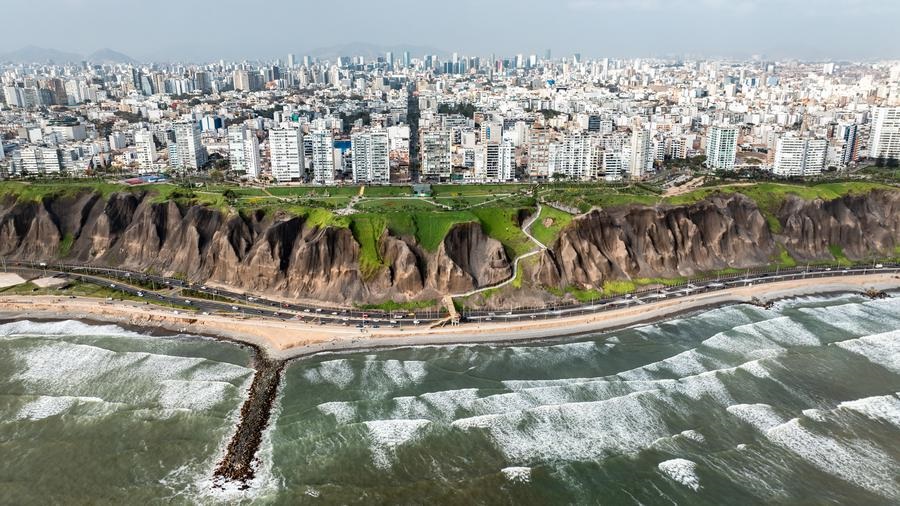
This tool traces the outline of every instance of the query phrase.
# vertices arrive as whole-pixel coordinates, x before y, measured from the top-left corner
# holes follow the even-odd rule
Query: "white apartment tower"
[[[351,136],[352,158],[352,165],[354,181],[358,183],[367,183],[386,184],[390,182],[390,141],[387,131],[380,129],[367,132],[356,133]]]
[[[207,155],[206,150],[201,143],[201,135],[199,125],[195,122],[183,122],[175,124],[175,135],[178,167],[183,168],[198,169],[207,163]]]
[[[654,155],[649,131],[643,128],[635,127],[632,132],[630,148],[630,153],[629,174],[632,179],[641,179],[647,172],[653,169]]]
[[[313,182],[317,184],[328,185],[334,184],[335,178],[334,147],[332,134],[328,131],[322,130],[311,132],[310,136],[312,143],[312,172]]]
[[[300,181],[304,175],[304,159],[303,138],[300,130],[296,128],[270,129],[269,143],[272,177],[279,182]]]
[[[513,179],[515,175],[515,149],[511,142],[506,141],[502,143],[490,143],[478,146],[475,155],[475,180],[490,182],[500,182],[509,181]]]
[[[620,181],[625,173],[627,167],[620,152],[609,150],[611,151],[603,151],[601,164],[602,174],[605,181],[610,182]]]
[[[549,153],[548,175],[552,178],[556,173],[573,180],[582,180],[590,177],[591,157],[592,147],[589,136],[582,134],[567,135],[561,142],[550,144]]]
[[[900,159],[900,107],[893,107],[891,108],[879,108],[875,110],[873,118],[869,143],[869,158]]]
[[[793,176],[805,177],[819,175],[825,165],[828,144],[825,139],[811,139],[799,137],[795,135],[786,135],[778,140],[776,150],[775,163],[772,171],[777,175],[786,177]]]
[[[450,179],[452,165],[451,158],[451,136],[449,131],[439,130],[437,131],[427,131],[423,133],[421,154],[422,162],[422,175],[427,178],[432,179]]]
[[[709,129],[706,147],[706,164],[708,168],[719,170],[734,170],[737,149],[738,131],[737,127],[731,126],[713,126]]]
[[[157,155],[153,133],[147,130],[139,130],[134,133],[134,139],[137,162],[141,172],[146,173],[155,172],[158,168],[156,161]]]
[[[244,125],[231,125],[227,131],[227,137],[231,170],[243,172],[249,177],[255,179],[259,177],[260,169],[259,142],[256,135]]]

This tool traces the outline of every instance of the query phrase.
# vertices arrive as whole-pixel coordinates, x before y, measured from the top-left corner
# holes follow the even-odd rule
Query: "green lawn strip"
[[[489,196],[497,194],[515,193],[524,188],[530,188],[531,185],[523,184],[476,184],[470,185],[467,184],[463,185],[432,185],[432,192],[435,197],[446,197],[469,196],[482,195]]]
[[[778,266],[788,268],[796,267],[797,263],[796,261],[790,254],[783,245],[779,244],[779,249],[777,261]]]
[[[838,245],[829,245],[828,249],[833,258],[834,258],[838,265],[843,266],[850,266],[854,264],[852,263],[844,253],[842,247]]]
[[[432,203],[422,199],[367,199],[355,205],[355,209],[365,212],[386,212],[409,211],[438,211],[441,209]]]
[[[386,227],[386,219],[379,215],[354,215],[350,221],[350,229],[360,246],[359,266],[364,278],[371,279],[385,266],[380,254],[379,241]]]
[[[396,311],[413,311],[419,309],[427,309],[434,308],[437,304],[436,300],[415,301],[403,302],[399,302],[391,300],[382,303],[372,304],[364,304],[356,305],[357,308],[361,310],[393,312]]]
[[[73,197],[81,193],[98,192],[105,198],[113,193],[130,189],[127,185],[122,184],[91,181],[29,182],[7,181],[0,183],[0,195],[6,194],[15,196],[20,202],[38,202],[47,197]]]
[[[271,195],[281,197],[294,197],[299,196],[312,198],[331,197],[352,197],[358,195],[359,191],[359,186],[339,187],[305,186],[299,187],[281,187],[274,186],[266,188]]]
[[[412,189],[410,186],[366,186],[364,194],[364,198],[381,197],[398,197],[413,196]]]
[[[523,232],[519,226],[517,220],[520,209],[512,208],[479,207],[471,210],[480,222],[485,233],[503,244],[510,258],[514,258],[534,250],[536,246]]]
[[[72,234],[65,234],[62,238],[59,245],[58,250],[58,257],[64,257],[68,255],[74,243],[74,238]]]
[[[218,302],[231,303],[237,302],[235,300],[230,298],[201,291],[194,290],[190,289],[181,289],[180,293],[182,297],[207,300]]]
[[[556,240],[563,229],[571,223],[573,216],[567,213],[545,205],[542,207],[541,214],[532,226],[530,230],[532,235],[539,241],[546,246],[551,246]],[[544,224],[545,220],[551,220],[548,226]]]

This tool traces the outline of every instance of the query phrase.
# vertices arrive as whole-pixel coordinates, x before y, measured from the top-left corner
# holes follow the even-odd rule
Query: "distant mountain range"
[[[75,53],[29,45],[17,50],[5,53],[0,53],[0,62],[27,63],[44,63],[48,62],[61,63],[88,61],[95,63],[137,63],[137,61],[125,54],[106,48],[100,49],[87,56]]]
[[[446,51],[432,47],[426,46],[419,46],[407,44],[388,45],[359,42],[351,42],[351,43],[322,47],[310,50],[306,54],[325,59],[333,59],[343,56],[362,56],[368,59],[373,59],[380,56],[383,57],[387,51],[393,52],[395,59],[402,57],[403,52],[409,51],[412,57],[416,57],[420,58],[426,54],[432,54],[443,58],[449,54]]]

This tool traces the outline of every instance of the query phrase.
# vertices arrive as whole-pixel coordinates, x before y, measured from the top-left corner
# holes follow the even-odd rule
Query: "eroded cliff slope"
[[[305,219],[282,213],[225,213],[212,208],[159,201],[151,194],[124,192],[108,196],[86,193],[30,201],[0,196],[0,254],[13,259],[72,262],[115,266],[188,278],[194,282],[216,283],[252,292],[350,304],[433,299],[499,283],[513,275],[512,263],[501,243],[485,234],[478,223],[454,224],[435,251],[426,251],[411,237],[398,237],[385,230],[376,244],[383,268],[363,271],[360,267],[360,245],[349,228],[315,226]],[[739,194],[720,194],[687,206],[631,206],[593,211],[575,219],[535,264],[526,266],[526,281],[521,290],[574,287],[600,289],[607,280],[687,276],[728,268],[746,268],[767,265],[787,254],[800,261],[830,259],[838,250],[850,260],[894,255],[900,240],[900,191],[875,191],[862,195],[848,195],[831,201],[808,201],[788,196],[777,209],[761,210],[754,201]]]

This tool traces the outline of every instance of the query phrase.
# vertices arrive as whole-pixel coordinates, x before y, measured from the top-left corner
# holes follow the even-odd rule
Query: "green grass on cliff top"
[[[392,234],[413,239],[426,251],[435,252],[455,224],[473,222],[480,223],[486,234],[501,242],[511,258],[531,251],[533,247],[518,225],[519,211],[535,206],[531,193],[489,202],[495,195],[516,193],[533,187],[524,184],[504,185],[433,185],[436,199],[460,200],[460,205],[485,204],[464,209],[445,210],[420,200],[390,198],[409,194],[409,187],[366,187],[365,196],[376,200],[363,200],[356,206],[361,213],[340,217],[333,212],[359,193],[359,187],[274,187],[265,189],[212,186],[189,190],[172,184],[160,184],[131,187],[123,184],[80,180],[56,180],[45,182],[0,182],[0,195],[13,194],[20,201],[39,201],[46,197],[76,195],[81,192],[98,191],[105,197],[115,192],[151,192],[156,203],[174,200],[184,205],[205,205],[226,211],[262,208],[268,212],[281,211],[304,218],[308,226],[350,228],[361,247],[361,266],[365,275],[373,275],[384,266],[378,247],[380,236],[388,229]],[[864,182],[840,182],[804,185],[765,182],[746,185],[736,184],[701,188],[677,197],[663,197],[658,188],[642,184],[624,185],[559,183],[544,185],[540,191],[543,198],[586,211],[594,206],[609,207],[631,204],[660,204],[683,205],[697,202],[716,193],[741,193],[757,202],[773,233],[780,232],[781,226],[775,215],[787,196],[792,194],[808,200],[817,199],[831,200],[847,194],[894,188],[883,184]],[[572,219],[571,215],[544,205],[541,216],[533,226],[533,235],[549,247]],[[227,188],[239,195],[236,201],[228,202],[222,195]],[[548,227],[544,225],[544,219],[553,220]]]
[[[567,213],[546,205],[541,207],[541,214],[531,227],[531,232],[534,237],[546,246],[550,247],[558,237],[560,233],[572,220],[573,216]]]

